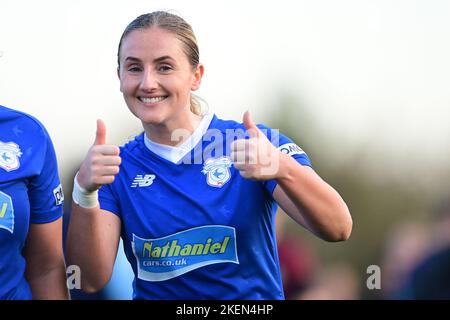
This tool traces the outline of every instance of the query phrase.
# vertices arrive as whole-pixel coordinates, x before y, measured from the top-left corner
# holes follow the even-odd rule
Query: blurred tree
[[[381,151],[371,150],[371,144],[362,145],[357,149],[351,148],[349,143],[338,140],[338,135],[334,132],[319,132],[318,115],[306,107],[295,95],[283,93],[278,100],[280,104],[275,108],[266,108],[274,111],[269,113],[265,123],[293,139],[310,156],[315,170],[340,193],[349,207],[353,218],[353,230],[351,238],[347,242],[337,243],[327,243],[306,232],[309,241],[316,249],[323,264],[345,261],[351,264],[359,275],[363,298],[369,298],[376,297],[376,292],[369,291],[366,287],[367,267],[373,264],[379,265],[385,241],[386,234],[392,225],[406,219],[427,219],[427,212],[433,200],[433,194],[428,185],[410,184],[411,178],[407,170],[400,175],[403,179],[390,175],[389,170],[385,172],[378,169],[383,166],[373,166],[374,161],[367,161],[375,156],[384,157],[396,157],[391,154],[383,155]],[[300,228],[292,220],[288,228]],[[336,158],[337,145],[341,154]]]

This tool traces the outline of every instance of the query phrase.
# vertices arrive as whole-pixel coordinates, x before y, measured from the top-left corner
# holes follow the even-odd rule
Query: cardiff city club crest
[[[1,168],[9,172],[18,169],[20,166],[19,158],[22,154],[18,145],[17,144],[12,142],[4,143],[0,141],[0,168]]]
[[[225,183],[229,181],[231,176],[230,169],[232,163],[230,158],[226,157],[215,158],[215,159],[211,158],[205,161],[202,172],[203,174],[207,174],[207,181],[208,185],[215,187],[222,187]]]

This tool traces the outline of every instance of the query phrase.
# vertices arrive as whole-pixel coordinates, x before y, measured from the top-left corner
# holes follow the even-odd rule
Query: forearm
[[[347,206],[339,194],[313,171],[308,167],[300,166],[292,157],[280,153],[279,172],[276,182],[295,206],[297,210],[291,210],[288,214],[297,222],[305,225],[314,233],[325,240],[330,241],[340,241],[348,239],[350,235],[352,227],[352,220]]]
[[[69,265],[76,265],[80,268],[81,274],[81,285],[83,290],[90,292],[97,291],[103,287],[108,282],[112,272],[116,252],[112,248],[111,238],[108,232],[112,227],[105,219],[99,207],[91,208],[83,208],[73,203],[67,238],[67,258]]]
[[[109,280],[111,276],[117,251],[121,225],[120,219],[112,213],[100,209],[98,202],[98,189],[103,185],[112,184],[118,172],[121,159],[119,155],[120,149],[116,146],[105,144],[106,136],[106,128],[104,123],[100,118],[97,122],[97,132],[94,144],[89,150],[87,155],[74,179],[73,200],[67,243],[68,263],[79,266],[81,273],[81,286],[84,291],[91,292],[97,291],[104,287]]]
[[[29,283],[32,293],[33,299],[38,300],[65,300],[69,299],[69,295],[67,286],[66,281],[66,273],[64,261],[65,260],[61,259],[60,263],[52,267],[43,267],[39,268],[35,274],[29,273],[27,275],[27,279]]]

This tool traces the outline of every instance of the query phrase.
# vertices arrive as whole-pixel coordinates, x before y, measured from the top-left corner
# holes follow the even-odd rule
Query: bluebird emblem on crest
[[[1,168],[9,172],[17,169],[20,167],[20,163],[19,158],[22,154],[19,147],[16,143],[12,142],[9,142],[5,143],[1,141],[0,142],[0,168]]]
[[[232,163],[229,157],[214,158],[216,159],[211,158],[206,160],[203,167],[202,173],[207,175],[207,181],[208,185],[215,187],[222,187],[225,183],[229,181],[231,176],[230,169]]]

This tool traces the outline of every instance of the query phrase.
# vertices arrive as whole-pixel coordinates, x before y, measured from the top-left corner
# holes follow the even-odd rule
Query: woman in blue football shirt
[[[48,133],[39,121],[29,115],[4,107],[0,105],[0,299],[68,299],[65,266],[62,244],[62,215],[63,195],[58,173],[56,159],[53,146]]]
[[[106,144],[106,125],[98,119],[96,138],[74,180],[73,208],[68,235],[68,257],[71,263],[80,266],[82,275],[81,284],[85,291],[99,291],[108,281],[112,273],[120,236],[123,240],[125,253],[134,271],[134,299],[284,299],[275,236],[275,212],[278,204],[297,222],[326,241],[343,241],[351,235],[352,221],[348,208],[338,193],[315,173],[307,156],[293,141],[276,131],[253,122],[248,112],[244,113],[243,123],[222,120],[211,114],[201,114],[198,104],[191,93],[199,88],[205,67],[199,62],[199,52],[192,29],[181,17],[165,12],[154,12],[139,17],[129,24],[121,37],[118,54],[120,88],[129,109],[143,124],[144,132],[121,148]]]

